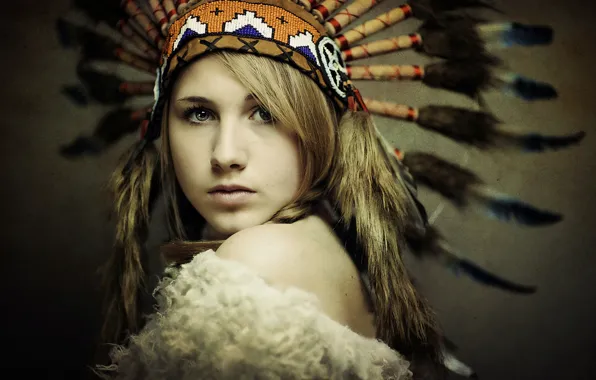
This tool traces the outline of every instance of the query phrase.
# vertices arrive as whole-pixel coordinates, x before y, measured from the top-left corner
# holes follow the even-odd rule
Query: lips
[[[233,184],[229,185],[219,185],[214,187],[209,190],[209,193],[222,192],[228,193],[240,191],[253,193],[256,192],[252,189],[245,186]]]

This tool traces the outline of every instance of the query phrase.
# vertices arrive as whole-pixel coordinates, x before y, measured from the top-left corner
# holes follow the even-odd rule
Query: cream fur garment
[[[147,324],[139,334],[132,337],[128,347],[117,347],[112,353],[113,365],[101,369],[106,378],[145,380],[252,379],[379,379],[405,380],[412,379],[408,361],[379,340],[365,338],[329,318],[319,310],[317,297],[295,288],[279,290],[269,285],[260,277],[241,264],[217,257],[212,249],[198,255],[178,270],[171,268],[167,270],[171,277],[163,280],[157,290],[158,311],[150,316]]]

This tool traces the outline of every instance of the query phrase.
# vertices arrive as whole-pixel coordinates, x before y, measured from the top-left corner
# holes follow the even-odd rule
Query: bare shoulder
[[[341,245],[337,243],[325,228],[322,220],[311,219],[289,225],[275,224],[260,225],[240,231],[226,240],[216,252],[219,257],[240,262],[266,280],[269,284],[278,288],[296,287],[314,294],[319,300],[323,312],[336,321],[357,330],[361,329],[354,321],[355,309],[361,310],[364,303],[359,275],[355,267]]]
[[[240,262],[250,267],[261,275],[266,275],[270,281],[275,279],[270,277],[279,277],[276,273],[283,273],[285,267],[302,255],[306,254],[300,239],[295,230],[286,225],[274,224],[267,224],[253,227],[240,231],[228,238],[219,248],[216,253],[219,257]]]
[[[309,280],[313,280],[316,275],[325,273],[328,266],[338,268],[339,261],[343,259],[325,238],[320,225],[314,226],[311,220],[290,224],[268,224],[255,226],[238,232],[227,239],[216,252],[219,257],[241,262],[273,282],[282,283],[291,280],[297,280],[296,276],[309,274]]]

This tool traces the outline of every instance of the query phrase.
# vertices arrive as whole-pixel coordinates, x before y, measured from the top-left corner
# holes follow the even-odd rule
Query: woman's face
[[[265,223],[280,209],[290,203],[297,194],[301,179],[301,170],[296,138],[288,133],[278,124],[273,123],[269,114],[212,55],[191,64],[179,77],[173,89],[168,119],[170,147],[177,179],[184,193],[194,207],[206,220],[208,229],[214,238],[225,238],[243,229]],[[219,185],[237,185],[249,188],[253,192],[212,192],[212,188]]]

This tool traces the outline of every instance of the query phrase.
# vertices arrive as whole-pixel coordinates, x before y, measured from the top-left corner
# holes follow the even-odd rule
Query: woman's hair
[[[287,64],[249,54],[219,52],[215,55],[247,89],[256,96],[283,128],[287,128],[297,136],[299,153],[303,169],[303,181],[295,199],[275,214],[270,221],[281,223],[291,223],[308,216],[321,201],[326,200],[336,209],[340,219],[335,228],[357,266],[368,271],[371,282],[379,338],[409,357],[420,355],[435,363],[439,362],[439,332],[433,313],[413,287],[401,257],[405,243],[404,231],[408,221],[406,195],[396,182],[375,135],[372,118],[364,112],[348,112],[338,115],[329,99],[312,80]],[[114,253],[105,268],[106,294],[106,318],[102,337],[109,342],[121,341],[127,333],[136,333],[140,326],[138,299],[143,286],[142,246],[146,238],[151,204],[156,195],[153,184],[160,180],[168,214],[168,226],[174,242],[164,246],[163,254],[180,262],[208,248],[216,249],[221,241],[201,242],[199,234],[205,222],[183,194],[175,177],[168,137],[167,104],[162,124],[162,148],[159,154],[151,142],[128,168],[126,164],[135,147],[126,154],[110,181],[117,220],[117,233]]]

